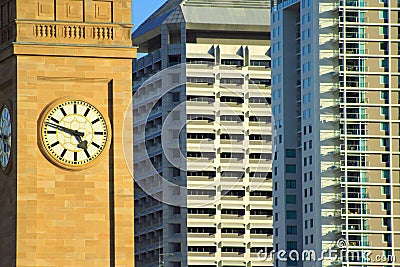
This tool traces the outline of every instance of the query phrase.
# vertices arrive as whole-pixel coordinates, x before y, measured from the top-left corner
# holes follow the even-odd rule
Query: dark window
[[[257,209],[253,209],[250,211],[250,215],[268,216],[272,216],[272,210]]]
[[[222,209],[221,212],[221,214],[231,215],[235,215],[242,216],[245,214],[245,210],[239,209]]]
[[[286,149],[285,152],[285,156],[288,158],[295,158],[296,156],[296,150],[294,149]]]
[[[214,215],[216,214],[216,210],[215,209],[207,208],[188,208],[188,214],[201,214]]]
[[[296,187],[296,180],[286,180],[286,188],[291,189],[295,189]]]

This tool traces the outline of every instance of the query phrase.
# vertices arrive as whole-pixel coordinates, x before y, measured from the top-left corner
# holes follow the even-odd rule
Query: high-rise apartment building
[[[134,44],[139,47],[139,52],[148,54],[134,63],[134,93],[135,171],[135,252],[137,265],[149,267],[161,266],[172,267],[273,266],[271,261],[264,261],[265,251],[272,251],[272,188],[271,175],[272,155],[270,96],[270,59],[268,55],[270,34],[269,1],[262,0],[242,1],[217,1],[171,0],[149,17],[133,34]]]
[[[332,1],[291,0],[287,1],[272,1],[271,29],[272,67],[272,100],[276,133],[275,141],[276,155],[273,165],[274,196],[277,202],[274,208],[274,250],[313,250],[319,255],[325,250],[343,247],[344,257],[325,258],[320,261],[276,261],[275,266],[400,266],[399,261],[393,260],[393,256],[400,259],[400,174],[399,132],[400,118],[399,21],[400,2],[387,0],[373,1],[354,0]]]

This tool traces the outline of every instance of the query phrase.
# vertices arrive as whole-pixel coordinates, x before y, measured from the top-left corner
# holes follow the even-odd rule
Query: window
[[[389,234],[383,234],[383,242],[391,242],[391,235]]]
[[[305,156],[303,160],[303,165],[306,166],[307,166],[307,159]]]
[[[304,212],[307,213],[308,211],[308,206],[306,203],[304,206]]]
[[[296,165],[294,164],[286,164],[285,167],[285,172],[288,173],[296,173]]]
[[[296,204],[296,195],[286,195],[286,204]]]
[[[257,66],[269,68],[271,64],[271,61],[267,60],[250,60],[250,66]]]
[[[308,240],[309,240],[307,235],[306,237],[305,235],[305,242],[306,246],[309,242]]]
[[[264,228],[252,228],[251,230],[250,228],[250,233],[253,234],[271,235],[272,235],[272,229]],[[243,231],[243,235],[245,231],[245,230],[244,228]]]
[[[272,216],[272,212],[271,210],[261,209],[254,209],[250,210],[250,215],[265,216]]]
[[[309,172],[309,180],[311,181],[313,178],[313,173],[311,172]]]
[[[310,219],[310,228],[313,228],[314,224],[313,223],[313,219]]]
[[[388,33],[388,27],[386,26],[379,26],[379,34],[383,35],[387,35]]]
[[[304,182],[308,181],[307,180],[307,173],[304,173],[303,177],[304,175]]]
[[[303,145],[303,150],[306,151],[307,149],[307,142],[304,142]]]
[[[380,125],[381,132],[382,131],[389,131],[389,123],[385,122],[381,122]]]
[[[383,202],[382,205],[382,209],[386,211],[390,211],[391,210],[390,203],[391,202]]]
[[[222,228],[221,231],[221,233],[231,234],[235,234],[242,235],[245,233],[245,229],[243,228]]]
[[[390,187],[388,186],[382,186],[382,194],[387,196],[390,195]]]
[[[389,76],[387,75],[380,75],[380,84],[388,85],[389,83]]]
[[[383,218],[382,221],[382,225],[387,227],[390,226],[390,218]]]
[[[296,250],[297,248],[297,242],[295,241],[287,241],[287,250]]]
[[[312,149],[312,140],[310,140],[309,143],[309,149]]]
[[[181,225],[179,224],[172,224],[173,232],[174,233],[181,233]]]
[[[305,220],[305,224],[303,225],[305,225],[305,229],[308,229],[308,220]]]
[[[172,243],[173,245],[173,252],[181,252],[181,243]]]
[[[189,246],[188,248],[188,252],[202,252],[202,253],[206,252],[211,253],[215,253],[217,249],[216,248],[215,246]]]
[[[172,101],[175,102],[179,102],[180,100],[180,93],[172,93]]]
[[[222,209],[221,212],[221,214],[229,215],[233,215],[242,216],[245,214],[245,210],[239,209]]]
[[[296,156],[296,150],[294,149],[286,149],[285,152],[285,156],[288,158],[295,158]]]
[[[313,212],[313,203],[310,203],[309,205],[310,209],[310,212]]]
[[[188,189],[187,194],[188,195],[205,196],[215,196],[215,190],[198,189]],[[177,188],[179,188],[178,186]]]
[[[289,235],[296,235],[297,233],[297,226],[287,226],[287,231],[285,232]]]
[[[314,195],[313,194],[313,189],[314,188],[310,187],[309,192],[310,192],[310,196]]]
[[[382,19],[388,19],[388,11],[386,10],[380,10],[379,13],[379,18]]]
[[[296,180],[286,180],[286,188],[291,189],[295,189],[296,187]]]
[[[312,156],[309,156],[309,164],[311,165],[313,161],[312,160]]]
[[[243,66],[243,60],[239,59],[235,60],[237,59],[221,59],[221,65],[225,65],[238,66]]]
[[[304,189],[304,196],[306,199],[307,195],[307,191],[308,193],[307,189]]]
[[[181,211],[180,207],[173,207],[173,214],[181,214]]]
[[[246,249],[247,248],[241,247],[222,247],[221,250],[222,252],[226,252],[235,253],[241,254],[245,253]]]
[[[390,177],[390,171],[388,170],[382,170],[381,173],[381,178],[384,179],[388,180]]]
[[[289,219],[297,219],[297,211],[293,210],[289,210],[287,211],[286,212],[286,218]]]
[[[216,214],[216,210],[211,208],[188,208],[187,211],[188,214],[201,214],[214,215]],[[220,212],[223,214],[222,212],[223,210]]]
[[[175,177],[180,176],[181,175],[180,170],[180,169],[174,167],[172,173],[174,178]]]
[[[312,133],[312,125],[309,125],[309,133]]]
[[[274,215],[275,221],[278,221],[278,213],[275,213],[275,217]]]

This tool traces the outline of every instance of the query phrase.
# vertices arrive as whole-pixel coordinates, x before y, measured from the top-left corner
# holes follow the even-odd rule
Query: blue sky
[[[148,17],[163,4],[168,0],[133,0],[132,3],[132,21],[135,26],[134,25],[134,30]]]

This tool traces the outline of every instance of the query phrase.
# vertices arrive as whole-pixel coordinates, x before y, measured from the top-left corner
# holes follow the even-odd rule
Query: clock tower
[[[131,147],[133,142],[131,125],[129,107],[131,99],[132,73],[132,61],[136,56],[136,50],[131,44],[131,0],[0,0],[0,266],[134,266],[134,221],[133,179],[130,171],[133,158],[123,156],[124,146]]]

